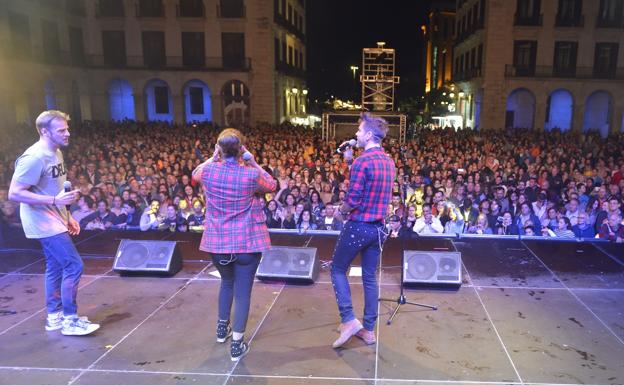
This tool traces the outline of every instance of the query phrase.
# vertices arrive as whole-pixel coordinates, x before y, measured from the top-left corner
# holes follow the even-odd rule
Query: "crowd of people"
[[[522,235],[571,238],[602,238],[617,242],[624,240],[622,217],[624,182],[624,134],[603,140],[596,134],[587,134],[514,130],[456,130],[450,129],[419,129],[404,143],[387,139],[383,144],[398,168],[386,221],[391,237],[436,234]],[[220,129],[208,123],[180,125],[126,121],[70,123],[72,138],[65,155],[67,178],[80,192],[80,200],[70,207],[73,216],[85,230],[167,231],[203,231],[205,204],[201,186],[192,180],[192,170],[212,153]],[[260,124],[242,129],[246,137],[246,147],[255,155],[257,163],[278,181],[277,191],[257,197],[264,206],[268,228],[293,229],[302,233],[311,230],[341,230],[346,220],[337,209],[344,201],[349,182],[349,166],[336,151],[336,141],[321,141],[320,131],[286,124],[278,125]],[[37,132],[21,126],[0,150],[0,218],[3,226],[20,226],[19,206],[7,199],[7,190],[13,172],[15,159]],[[363,150],[355,149],[355,157]]]

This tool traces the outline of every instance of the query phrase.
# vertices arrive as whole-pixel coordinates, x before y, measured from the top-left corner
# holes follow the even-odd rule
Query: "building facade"
[[[452,82],[452,71],[455,21],[455,5],[453,1],[440,1],[432,4],[428,16],[428,22],[423,28],[426,47],[425,66],[425,93],[427,94],[433,90],[437,90],[441,89]]]
[[[595,130],[606,136],[610,133],[622,132],[624,119],[624,0],[458,0],[456,4],[456,42],[454,50],[453,81],[459,88],[458,105],[466,126],[491,129],[499,129],[507,127],[585,132]]]
[[[221,125],[253,124],[257,122],[279,122],[305,112],[305,64],[306,58],[305,33],[305,1],[301,0],[25,0],[0,3],[0,76],[0,116],[7,128],[21,122],[32,122],[39,112],[49,107],[68,111],[74,119],[105,120],[127,119],[176,122],[211,121]]]

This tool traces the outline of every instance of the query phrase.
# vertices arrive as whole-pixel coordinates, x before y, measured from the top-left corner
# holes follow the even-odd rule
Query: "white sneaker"
[[[64,335],[74,336],[78,336],[87,335],[99,329],[100,325],[90,322],[87,317],[72,317],[74,318],[64,320],[61,332]]]
[[[60,312],[52,313],[48,314],[46,319],[45,326],[45,330],[48,331],[52,331],[61,329],[63,326],[63,320],[64,320],[63,316],[62,311],[58,311]]]

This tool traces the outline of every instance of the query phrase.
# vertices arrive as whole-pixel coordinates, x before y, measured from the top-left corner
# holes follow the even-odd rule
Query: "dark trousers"
[[[356,222],[348,221],[342,231],[335,247],[331,272],[331,276],[342,323],[355,319],[349,284],[346,274],[352,262],[359,252],[361,253],[362,275],[364,294],[364,307],[363,326],[368,330],[373,331],[378,315],[377,311],[378,297],[378,288],[376,272],[380,257],[380,246],[385,241],[386,235],[383,231],[383,223],[375,224],[363,222]]]
[[[230,320],[231,308],[234,300],[234,315],[232,324],[233,332],[244,333],[248,317],[250,305],[250,299],[256,271],[260,261],[261,253],[235,253],[231,254],[212,254],[213,263],[221,275],[221,285],[219,295],[219,314],[218,316],[220,320]]]

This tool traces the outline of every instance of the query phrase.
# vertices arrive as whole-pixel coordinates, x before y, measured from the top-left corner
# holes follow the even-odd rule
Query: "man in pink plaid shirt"
[[[275,190],[277,183],[270,175],[257,164],[254,158],[243,146],[244,137],[237,129],[226,129],[219,135],[213,156],[193,170],[193,179],[203,184],[206,200],[206,209],[203,235],[199,249],[211,253],[213,262],[221,276],[221,286],[219,296],[219,312],[217,326],[217,342],[223,343],[231,336],[231,359],[236,362],[249,351],[248,344],[243,341],[250,305],[251,292],[256,271],[259,264],[262,252],[270,248],[270,241],[262,204],[257,196]],[[233,329],[230,325],[230,313],[234,297],[236,297],[233,320]],[[245,153],[246,165],[240,159]]]

